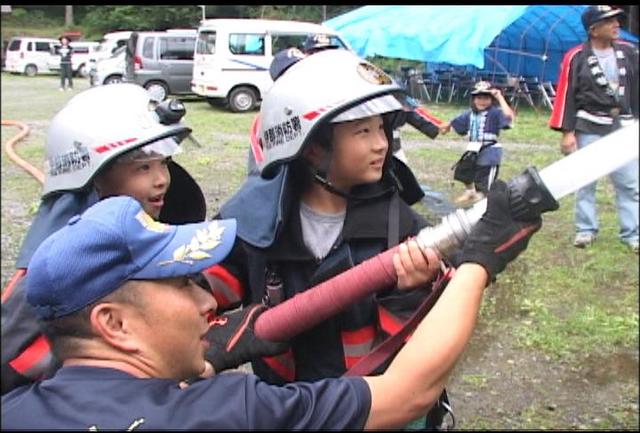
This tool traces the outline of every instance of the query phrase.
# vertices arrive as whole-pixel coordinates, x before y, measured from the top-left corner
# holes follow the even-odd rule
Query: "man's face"
[[[347,122],[334,124],[333,131],[333,148],[331,164],[328,173],[329,180],[338,187],[348,189],[359,184],[376,182],[381,179],[383,166],[389,145],[383,126],[383,120],[380,114],[366,118]]]
[[[114,163],[96,177],[96,186],[100,198],[119,195],[128,195],[138,200],[145,211],[155,219],[159,217],[164,201],[164,197],[169,187],[171,179],[168,168],[169,158],[158,158],[146,160],[138,160]]]
[[[180,380],[199,376],[204,370],[204,354],[210,345],[204,337],[209,328],[208,319],[217,310],[217,304],[211,293],[203,289],[187,277],[160,280],[144,281],[133,281],[140,296],[140,302],[131,307],[132,329],[141,349],[139,354],[148,364],[153,366],[157,377],[171,378]]]
[[[619,37],[620,23],[616,17],[612,17],[607,19],[597,22],[591,26],[590,30],[590,34],[592,38],[599,39],[606,41],[611,41],[616,39]]]

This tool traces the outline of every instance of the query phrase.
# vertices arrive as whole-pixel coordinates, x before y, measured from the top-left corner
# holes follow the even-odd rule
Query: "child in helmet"
[[[468,134],[469,143],[465,151],[455,166],[454,179],[464,182],[465,192],[454,201],[461,204],[480,200],[485,197],[493,181],[497,178],[502,155],[502,146],[497,140],[501,129],[509,129],[515,116],[499,89],[493,88],[488,81],[478,81],[471,92],[471,108],[456,117],[441,127],[441,133],[447,133],[452,126],[456,132],[461,135]]]
[[[92,88],[77,95],[68,102],[52,120],[48,130],[45,145],[45,180],[42,200],[35,218],[22,245],[16,265],[18,269],[4,291],[2,301],[2,394],[20,384],[34,380],[49,372],[56,367],[49,351],[48,343],[42,336],[33,311],[24,300],[24,279],[31,256],[41,242],[49,235],[64,226],[72,216],[81,213],[100,199],[116,195],[128,195],[138,199],[145,211],[160,221],[177,224],[204,220],[206,215],[204,196],[192,177],[170,157],[180,152],[179,143],[190,134],[191,130],[179,121],[184,114],[184,106],[178,101],[170,101],[160,105],[152,104],[147,91],[131,83]]]
[[[422,197],[422,191],[408,168],[391,155],[390,146],[394,117],[404,109],[401,97],[402,89],[381,70],[346,50],[326,50],[299,60],[277,79],[262,103],[258,135],[260,176],[249,176],[239,191],[221,207],[220,217],[238,219],[238,239],[231,255],[221,264],[206,272],[221,310],[263,301],[271,307],[417,234],[428,223],[409,206]],[[252,364],[254,372],[269,383],[280,384],[296,380],[315,380],[342,375],[386,337],[396,333],[430,291],[432,282],[441,271],[441,261],[430,251],[426,257],[413,240],[407,249],[404,244],[393,262],[399,277],[397,286],[361,300],[342,313],[323,322],[291,340],[289,349],[285,354],[255,360]]]

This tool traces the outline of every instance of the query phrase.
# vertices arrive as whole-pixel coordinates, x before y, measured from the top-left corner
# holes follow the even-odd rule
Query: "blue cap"
[[[273,81],[280,77],[288,68],[297,62],[305,57],[305,54],[297,48],[290,48],[288,49],[282,50],[275,54],[271,63],[269,70],[270,75]]]
[[[26,278],[26,297],[41,319],[47,320],[64,316],[76,312],[115,291],[129,280],[150,280],[180,277],[200,272],[224,259],[230,251],[235,241],[236,223],[234,219],[212,221],[172,226],[155,221],[142,208],[138,201],[128,196],[106,198],[92,206],[82,214],[72,217],[66,226],[49,236],[38,248],[30,261]]]

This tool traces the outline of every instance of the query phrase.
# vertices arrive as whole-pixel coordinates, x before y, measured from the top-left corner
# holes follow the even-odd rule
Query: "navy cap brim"
[[[236,236],[236,219],[227,219],[225,220],[214,220],[206,222],[175,226],[174,238],[141,269],[129,277],[130,279],[153,280],[180,277],[200,272],[224,260],[231,250],[234,244]]]

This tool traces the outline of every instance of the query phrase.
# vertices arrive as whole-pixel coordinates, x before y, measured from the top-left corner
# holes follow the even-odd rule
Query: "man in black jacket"
[[[551,128],[562,132],[561,151],[565,156],[589,144],[638,118],[638,47],[618,39],[620,26],[618,19],[624,11],[606,6],[589,6],[582,15],[582,21],[589,37],[588,41],[568,51],[563,60],[558,85],[558,90],[549,124]],[[620,239],[638,254],[638,161],[635,160],[613,172],[610,176],[616,190],[620,227]],[[574,242],[574,247],[583,248],[593,243],[598,231],[595,197],[596,186],[595,182],[577,191],[575,213],[576,236]]]

